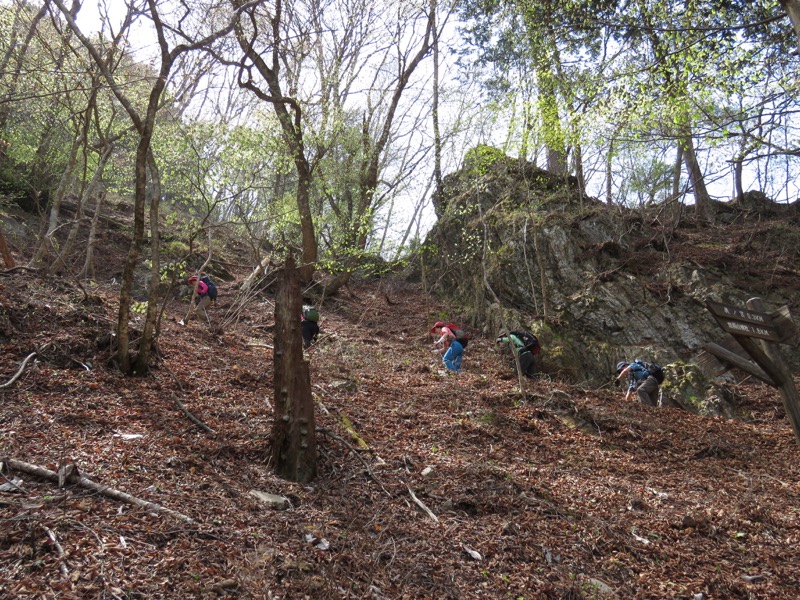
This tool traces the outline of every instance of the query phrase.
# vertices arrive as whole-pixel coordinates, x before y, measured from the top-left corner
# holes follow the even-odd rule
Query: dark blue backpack
[[[655,378],[659,384],[663,383],[665,378],[665,374],[662,367],[656,363],[646,363],[649,374]]]
[[[210,279],[208,275],[204,275],[199,279],[208,286],[208,290],[207,294],[214,302],[217,298],[218,291],[214,282]]]

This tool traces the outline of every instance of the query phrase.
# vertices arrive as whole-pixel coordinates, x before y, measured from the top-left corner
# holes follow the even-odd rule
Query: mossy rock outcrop
[[[760,293],[766,303],[776,308],[785,304],[800,311],[800,282],[790,276],[792,266],[784,260],[786,246],[759,227],[740,231],[725,223],[716,225],[719,235],[709,234],[686,216],[686,208],[678,205],[631,208],[605,204],[582,193],[575,179],[559,177],[483,145],[470,151],[461,170],[446,177],[433,202],[438,219],[423,245],[423,264],[435,290],[446,296],[459,314],[469,315],[470,323],[492,338],[503,328],[527,327],[539,335],[543,346],[542,371],[561,374],[570,380],[598,386],[610,381],[617,360],[639,358],[664,364],[690,364],[705,342],[722,340],[726,336],[705,307],[706,298],[739,306]],[[764,291],[759,267],[748,255],[735,249],[745,242],[766,261],[775,260],[775,286]],[[798,223],[788,223],[783,210],[775,228],[789,236],[796,235]]]

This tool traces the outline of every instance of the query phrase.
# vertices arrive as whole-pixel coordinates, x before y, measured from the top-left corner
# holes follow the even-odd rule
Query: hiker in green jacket
[[[540,353],[540,345],[536,336],[531,333],[524,331],[513,331],[508,334],[502,335],[496,339],[496,344],[506,344],[513,343],[514,347],[519,358],[520,367],[524,376],[530,378],[534,378],[536,374],[535,356]]]
[[[318,321],[320,317],[318,310],[312,306],[304,305],[301,315],[301,328],[304,348],[309,348],[316,340],[320,330]]]

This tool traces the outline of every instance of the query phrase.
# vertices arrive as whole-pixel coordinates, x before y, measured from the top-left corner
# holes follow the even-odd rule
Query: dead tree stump
[[[274,348],[274,399],[275,415],[272,433],[272,461],[276,474],[285,479],[296,482],[309,482],[316,476],[317,456],[313,397],[311,391],[309,365],[304,356],[300,323],[302,300],[299,275],[293,257],[290,252],[279,280],[275,309]]]

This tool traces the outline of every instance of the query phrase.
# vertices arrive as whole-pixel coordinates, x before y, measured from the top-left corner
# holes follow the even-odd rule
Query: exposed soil
[[[192,522],[113,499],[72,484],[65,486],[13,469],[0,481],[17,480],[18,489],[0,492],[0,598],[510,598],[800,598],[800,454],[776,391],[759,384],[739,385],[739,421],[704,418],[675,409],[626,404],[620,388],[584,389],[544,377],[528,383],[527,397],[519,396],[516,376],[490,340],[472,331],[461,377],[448,376],[431,348],[428,327],[445,309],[416,286],[397,281],[360,281],[324,306],[321,340],[308,354],[317,406],[319,475],[312,485],[291,484],[273,476],[268,463],[272,410],[272,300],[264,295],[220,335],[199,320],[179,327],[187,305],[178,299],[167,307],[156,366],[148,378],[125,378],[107,363],[117,304],[113,288],[91,287],[92,303],[77,289],[23,272],[0,277],[0,384],[10,381],[29,352],[38,351],[17,381],[0,390],[0,456],[53,469],[72,460],[85,477],[189,517]],[[287,510],[271,510],[250,494],[251,489],[286,496]],[[219,325],[230,308],[231,286],[224,285],[210,319]],[[173,395],[212,430],[205,432],[177,408]],[[345,417],[369,448],[361,450],[342,423]]]

